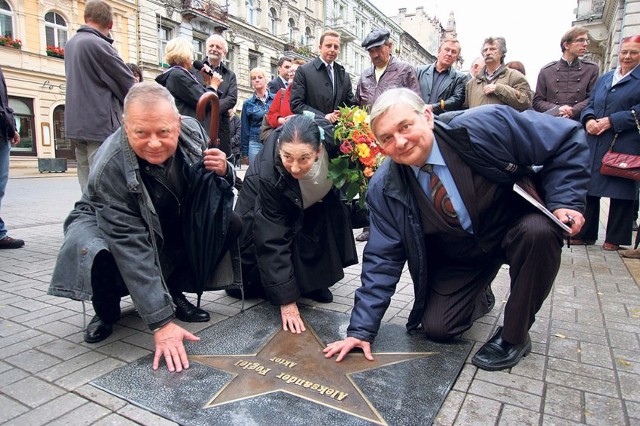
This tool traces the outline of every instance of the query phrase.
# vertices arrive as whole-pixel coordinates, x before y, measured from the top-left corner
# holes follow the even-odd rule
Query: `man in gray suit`
[[[447,39],[442,42],[438,50],[438,58],[435,64],[418,67],[417,71],[422,97],[425,103],[432,106],[434,114],[439,114],[445,111],[452,111],[462,109],[464,102],[465,92],[466,76],[462,73],[453,68],[459,57],[461,50],[460,43],[455,39]]]

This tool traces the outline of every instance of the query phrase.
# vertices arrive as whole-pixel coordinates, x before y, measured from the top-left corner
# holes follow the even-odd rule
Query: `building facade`
[[[588,29],[591,42],[589,46],[589,58],[599,64],[602,74],[618,66],[618,53],[621,38],[640,34],[640,0],[577,0],[576,19],[572,24],[582,26]]]
[[[7,83],[10,106],[14,109],[21,140],[19,145],[11,149],[12,163],[34,162],[36,157],[49,158],[74,158],[74,153],[64,134],[65,75],[64,70],[64,47],[67,41],[83,23],[84,1],[72,0],[0,0],[0,61]],[[125,60],[129,60],[128,47],[135,39],[135,2],[127,0],[116,0],[110,2],[114,9],[115,17],[113,31],[114,44]]]
[[[152,80],[166,69],[164,50],[168,41],[179,36],[191,39],[197,60],[206,58],[206,38],[213,33],[221,34],[230,45],[226,63],[236,73],[238,84],[238,112],[241,108],[242,102],[252,94],[248,71],[260,66],[272,75],[276,74],[278,60],[282,55],[310,59],[316,56],[322,31],[331,28],[341,33],[342,45],[339,60],[351,75],[354,86],[363,70],[371,66],[368,54],[361,46],[361,41],[374,28],[384,27],[390,30],[396,56],[414,65],[434,62],[435,56],[420,40],[407,32],[404,27],[386,16],[366,0],[108,0],[114,10],[114,25],[112,31],[114,46],[124,61],[139,64],[146,80]],[[84,22],[83,16],[86,0],[0,0],[0,60],[7,82],[11,107],[15,110],[21,138],[21,144],[12,148],[12,166],[34,166],[37,158],[75,158],[74,149],[65,137],[64,126],[65,83],[64,64],[64,46]]]

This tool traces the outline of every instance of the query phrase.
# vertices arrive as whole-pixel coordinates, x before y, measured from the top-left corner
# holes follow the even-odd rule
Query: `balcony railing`
[[[167,0],[170,1],[180,1],[180,6],[179,11],[184,18],[191,19],[198,17],[205,17],[221,23],[226,23],[228,20],[228,11],[226,6],[221,6],[218,2],[211,0]]]

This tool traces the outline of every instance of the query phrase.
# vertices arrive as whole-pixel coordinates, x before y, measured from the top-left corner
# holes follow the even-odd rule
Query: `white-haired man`
[[[345,340],[329,344],[325,351],[327,358],[337,354],[339,362],[354,347],[362,348],[366,357],[372,360],[371,347],[406,262],[414,284],[415,302],[407,324],[408,330],[416,330],[420,324],[427,337],[434,340],[449,340],[469,329],[475,320],[490,310],[485,291],[504,263],[510,264],[511,292],[505,307],[504,324],[473,358],[474,365],[486,370],[498,370],[512,367],[531,351],[529,330],[541,305],[549,293],[559,268],[563,237],[561,229],[548,218],[513,192],[512,183],[518,176],[532,173],[531,165],[544,165],[541,182],[546,191],[546,205],[560,221],[571,223],[571,234],[575,235],[582,227],[588,181],[588,150],[581,125],[534,112],[519,113],[508,106],[494,105],[475,108],[458,115],[447,125],[434,121],[433,113],[415,93],[403,88],[386,91],[374,105],[370,115],[372,129],[389,158],[377,171],[370,183],[366,197],[371,221],[370,238],[363,255],[362,286],[355,291],[355,302]]]

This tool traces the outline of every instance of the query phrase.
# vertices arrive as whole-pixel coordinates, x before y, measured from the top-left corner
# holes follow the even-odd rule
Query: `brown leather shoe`
[[[622,257],[627,258],[636,259],[640,259],[640,250],[636,249],[632,250],[628,250],[619,250],[618,252]]]
[[[593,245],[595,244],[595,240],[585,240],[577,238],[570,237],[570,244],[573,245]]]
[[[14,249],[23,247],[25,243],[23,240],[19,239],[15,239],[8,236],[3,237],[5,238],[0,239],[0,249]]]
[[[604,251],[611,251],[626,250],[629,248],[625,247],[622,247],[616,244],[605,242],[602,247]]]

